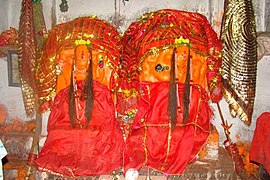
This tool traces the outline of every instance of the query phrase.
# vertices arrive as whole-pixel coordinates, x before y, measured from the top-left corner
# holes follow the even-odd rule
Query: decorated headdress
[[[189,44],[190,49],[206,57],[207,57],[207,76],[208,88],[212,101],[216,102],[220,100],[222,96],[221,89],[221,77],[220,72],[221,60],[220,58],[222,45],[216,34],[208,22],[205,16],[201,15],[202,14],[175,10],[166,9],[152,12],[143,15],[138,21],[131,24],[123,37],[123,45],[124,49],[122,53],[125,54],[122,64],[125,65],[125,70],[129,79],[125,82],[129,83],[126,87],[138,89],[140,70],[140,65],[146,56],[152,53],[156,53],[167,48],[175,48],[184,44]],[[220,89],[217,94],[216,88]]]
[[[123,37],[123,44],[125,48],[123,52],[127,57],[122,60],[130,62],[128,63],[123,62],[123,64],[130,64],[126,68],[130,70],[129,73],[134,72],[134,74],[139,73],[131,70],[134,69],[134,64],[140,64],[148,54],[154,53],[167,48],[173,48],[182,44],[175,42],[179,39],[188,40],[192,50],[204,55],[207,57],[208,73],[208,84],[210,93],[212,93],[214,87],[221,86],[221,78],[219,70],[221,63],[220,57],[221,53],[222,45],[216,34],[208,22],[205,16],[198,13],[194,13],[176,10],[164,9],[166,10],[161,10],[144,14],[138,21],[131,24]],[[215,102],[220,101],[221,95],[217,97],[212,96],[212,100]],[[138,76],[131,74],[130,77]]]
[[[77,40],[85,41],[89,40],[91,43],[91,49],[100,50],[104,52],[107,56],[109,61],[109,65],[113,67],[117,67],[119,62],[120,56],[119,49],[120,43],[120,39],[119,34],[116,29],[108,23],[93,16],[83,17],[77,18],[69,22],[57,25],[49,31],[46,43],[44,52],[43,52],[40,64],[38,66],[38,70],[36,74],[36,78],[38,89],[40,104],[40,111],[44,112],[51,107],[51,103],[52,99],[55,95],[56,89],[56,79],[57,79],[55,63],[56,56],[60,51],[62,47],[73,46]],[[114,84],[114,78],[110,81]]]

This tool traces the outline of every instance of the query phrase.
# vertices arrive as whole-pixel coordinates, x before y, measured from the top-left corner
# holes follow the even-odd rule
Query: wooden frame
[[[7,58],[8,70],[8,85],[11,86],[16,87],[20,87],[21,85],[20,79],[19,66],[18,55],[18,51],[16,50],[8,50]]]

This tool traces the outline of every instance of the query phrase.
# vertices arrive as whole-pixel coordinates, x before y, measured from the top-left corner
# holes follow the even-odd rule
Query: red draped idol
[[[60,176],[77,177],[109,174],[115,170],[122,169],[124,140],[118,121],[116,119],[116,112],[114,103],[115,95],[113,90],[116,86],[117,80],[116,71],[120,57],[119,47],[120,45],[120,38],[119,34],[114,27],[104,21],[93,16],[91,17],[81,17],[66,23],[57,25],[49,32],[45,49],[42,56],[37,74],[40,104],[40,110],[43,112],[49,108],[51,111],[49,116],[47,129],[48,133],[46,140],[35,162],[36,168],[41,171],[43,171]]]
[[[129,120],[124,127],[126,130],[126,143],[124,151],[124,173],[131,169],[139,170],[143,167],[151,168],[166,174],[177,175],[182,174],[184,169],[188,163],[192,162],[202,147],[206,142],[210,133],[210,121],[213,114],[209,104],[210,100],[217,103],[222,97],[220,68],[221,64],[220,53],[221,55],[221,43],[205,17],[201,14],[174,10],[166,9],[144,14],[138,21],[131,24],[125,33],[122,39],[123,47],[122,53],[123,67],[120,75],[124,80],[119,82],[122,87],[119,97],[121,99],[120,103],[117,107],[122,116],[128,116]],[[175,108],[176,110],[176,119],[168,112]],[[170,109],[172,101],[176,101],[174,107]],[[122,107],[126,107],[123,111]],[[173,91],[174,96],[171,95]]]

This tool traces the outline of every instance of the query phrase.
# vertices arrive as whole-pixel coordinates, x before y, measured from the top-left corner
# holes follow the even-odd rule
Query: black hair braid
[[[186,122],[189,117],[189,112],[190,96],[190,49],[189,47],[188,54],[187,67],[187,71],[184,87],[184,94],[183,98],[184,110],[183,119],[184,123]]]
[[[172,54],[171,63],[170,80],[169,95],[168,110],[168,114],[170,118],[171,124],[173,129],[175,128],[177,121],[177,98],[176,94],[177,90],[176,81],[175,64],[175,57],[176,49],[175,47]]]
[[[93,82],[92,65],[92,52],[93,51],[89,50],[90,55],[89,56],[89,61],[88,72],[87,76],[85,80],[84,89],[84,94],[86,102],[85,110],[86,122],[87,126],[89,124],[92,116],[93,102],[94,97],[93,88]]]
[[[70,83],[68,96],[69,100],[68,106],[69,108],[69,114],[70,122],[73,128],[74,126],[75,128],[75,121],[76,111],[74,111],[76,107],[74,106],[76,106],[75,102],[75,98],[74,83],[74,72],[73,74],[74,68],[74,62],[73,62],[71,74],[71,78],[70,76],[71,81]]]

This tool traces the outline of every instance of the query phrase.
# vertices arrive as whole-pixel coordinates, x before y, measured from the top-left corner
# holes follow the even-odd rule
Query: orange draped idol
[[[119,35],[115,28],[104,21],[93,17],[81,17],[69,22],[57,25],[49,32],[45,50],[42,57],[38,74],[39,80],[39,94],[41,105],[41,111],[45,111],[50,107],[51,111],[48,121],[48,133],[47,138],[35,162],[36,166],[38,170],[47,172],[61,176],[87,176],[107,174],[122,167],[123,137],[118,123],[115,118],[114,97],[112,89],[116,86],[115,71],[120,58],[119,47],[121,45]],[[56,94],[54,99],[51,97]]]
[[[218,39],[216,34],[212,29],[207,20],[202,14],[166,9],[143,15],[141,19],[131,24],[125,33],[122,40],[123,46],[123,64],[122,76],[127,78],[118,83],[123,87],[119,95],[123,92],[127,98],[136,97],[137,101],[132,104],[128,101],[126,105],[118,105],[118,112],[125,113],[129,116],[130,111],[136,112],[134,118],[130,118],[130,126],[126,134],[126,143],[124,153],[124,171],[131,169],[135,169],[139,170],[144,166],[148,167],[167,174],[178,175],[182,173],[187,164],[193,160],[208,138],[210,131],[210,122],[212,115],[212,111],[209,105],[210,100],[217,102],[222,98],[221,87],[220,65],[221,43]],[[125,103],[124,99],[119,103]],[[121,107],[126,108],[122,111]]]

